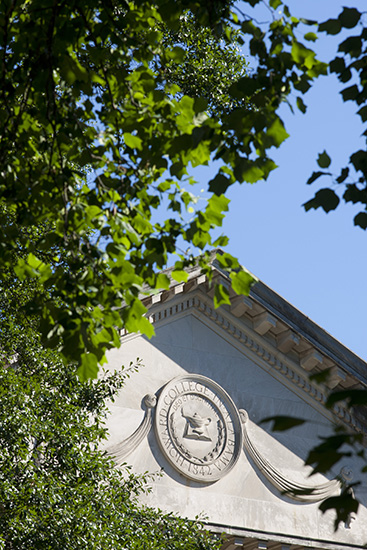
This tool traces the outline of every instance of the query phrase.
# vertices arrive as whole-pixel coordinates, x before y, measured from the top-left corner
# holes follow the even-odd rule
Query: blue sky
[[[272,155],[279,167],[266,181],[253,185],[245,184],[235,186],[229,191],[230,209],[223,226],[223,233],[231,237],[227,251],[239,258],[242,264],[265,283],[362,358],[367,359],[367,325],[366,321],[367,303],[367,232],[353,225],[353,218],[357,210],[352,206],[341,204],[337,210],[326,215],[322,210],[305,212],[301,205],[311,198],[318,187],[329,186],[328,181],[310,186],[305,184],[312,171],[317,169],[316,156],[325,149],[334,160],[330,168],[336,173],[354,151],[365,146],[360,136],[363,129],[352,103],[343,104],[339,92],[340,88],[336,78],[322,77],[304,99],[309,108],[304,116],[299,111],[294,114],[284,105],[281,116],[291,137]],[[342,6],[354,6],[362,10],[367,8],[365,0],[348,1],[326,0],[291,0],[288,4],[293,14],[310,18],[328,18],[339,14]],[[317,47],[320,59],[326,60],[335,48],[335,40],[323,39]],[[201,180],[204,187],[208,176],[203,170]]]

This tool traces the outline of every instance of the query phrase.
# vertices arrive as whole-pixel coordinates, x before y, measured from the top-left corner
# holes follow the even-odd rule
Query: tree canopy
[[[2,237],[0,253],[3,267],[12,270],[19,281],[36,277],[47,292],[35,295],[25,308],[39,314],[43,344],[58,349],[65,361],[77,361],[81,377],[95,376],[108,348],[119,344],[119,329],[153,334],[140,299],[144,284],[153,289],[168,287],[168,278],[159,273],[172,255],[192,244],[199,251],[227,243],[225,235],[213,241],[212,230],[220,225],[229,203],[224,193],[235,181],[252,183],[266,178],[275,166],[268,153],[288,136],[277,111],[284,100],[296,94],[295,104],[303,112],[307,109],[302,98],[317,77],[332,70],[347,87],[342,91],[344,101],[356,101],[359,115],[365,120],[365,71],[363,14],[354,8],[345,8],[338,17],[322,23],[294,18],[281,0],[269,0],[270,22],[258,25],[246,12],[246,6],[255,7],[260,1],[249,0],[231,12],[231,2],[165,2],[103,2],[95,0],[86,7],[76,0],[43,3],[33,0],[26,3],[5,0],[0,23],[0,42],[2,82],[0,112],[0,188]],[[354,223],[366,227],[365,151],[355,152],[330,187],[321,189],[304,207],[331,210],[338,205],[340,190],[344,200],[362,204]],[[317,60],[311,46],[320,32],[334,35],[343,30],[360,31],[341,41],[340,55],[327,65]],[[189,169],[207,163],[217,159],[217,172],[208,183],[209,198],[204,209],[198,206],[189,186],[194,182]],[[329,155],[324,151],[317,160],[320,169],[310,176],[308,183],[331,176]],[[183,269],[194,257],[179,253],[173,276],[178,280],[185,277]],[[232,276],[236,291],[247,292],[252,279],[233,271]],[[250,72],[237,48],[244,43],[253,58]],[[37,241],[28,238],[28,232],[45,223],[49,228]],[[226,258],[224,267],[239,270],[238,261]],[[44,253],[52,251],[54,256],[45,260]],[[229,300],[223,291],[222,300]]]
[[[89,549],[173,549],[185,548],[204,550],[219,547],[200,523],[186,520],[141,506],[137,501],[137,496],[149,488],[149,475],[135,477],[127,467],[115,468],[112,461],[98,448],[107,435],[104,423],[107,410],[106,399],[112,399],[130,370],[82,383],[78,379],[73,365],[64,367],[52,351],[42,349],[36,334],[32,337],[28,328],[18,354],[0,368],[1,426],[0,440],[2,451],[0,474],[0,547],[5,550],[17,550],[61,548],[66,550]]]
[[[276,166],[268,151],[281,145],[288,135],[278,112],[283,100],[293,101],[301,112],[307,111],[303,97],[317,77],[335,72],[341,82],[343,101],[353,101],[363,122],[367,120],[366,93],[366,15],[354,8],[344,8],[340,14],[324,22],[294,18],[282,0],[264,0],[269,12],[269,22],[258,23],[248,10],[260,4],[260,0],[245,0],[239,7],[228,0],[197,2],[193,0],[122,1],[38,0],[2,0],[0,18],[0,219],[2,234],[0,242],[2,306],[1,334],[16,328],[21,311],[33,324],[43,346],[57,351],[67,369],[73,364],[82,379],[95,377],[108,349],[120,345],[119,330],[138,331],[150,336],[154,333],[141,300],[145,293],[168,287],[170,281],[161,271],[176,253],[172,277],[179,282],[187,277],[184,268],[195,261],[194,255],[178,252],[190,245],[204,253],[198,262],[210,277],[206,253],[211,246],[226,246],[226,236],[214,239],[213,230],[220,227],[228,205],[227,188],[236,182],[254,183],[267,177]],[[353,223],[367,229],[367,155],[365,149],[354,152],[339,174],[332,175],[328,152],[320,152],[317,170],[309,177],[308,184],[331,177],[331,186],[319,189],[304,208],[322,208],[327,212],[337,207],[341,199],[362,205]],[[192,191],[191,168],[215,161],[216,172],[207,184],[208,198],[204,209],[199,206]],[[340,42],[338,56],[327,64],[318,60],[312,47],[320,32],[333,36],[349,32]],[[253,280],[229,254],[217,257],[223,268],[230,270],[233,287],[237,293],[248,293]],[[252,58],[250,71],[237,46],[246,46]],[[229,300],[224,287],[215,296],[216,306]],[[16,347],[8,341],[4,353],[10,357],[23,338],[19,332]],[[20,298],[14,294],[14,288],[25,288]],[[13,314],[7,318],[9,299]]]
[[[95,366],[107,347],[119,343],[118,328],[124,326],[125,320],[121,317],[125,288],[138,305],[132,305],[130,322],[139,325],[143,311],[138,293],[149,280],[138,274],[140,269],[156,284],[153,266],[161,266],[179,233],[170,236],[168,219],[166,230],[149,223],[151,206],[157,208],[164,194],[148,173],[157,174],[147,158],[133,160],[141,168],[124,167],[119,175],[119,186],[124,181],[128,187],[114,190],[122,196],[119,204],[111,202],[114,175],[107,176],[101,161],[112,163],[111,146],[115,139],[110,128],[109,143],[99,161],[101,168],[68,157],[67,149],[73,146],[73,123],[80,138],[90,125],[92,156],[99,146],[98,140],[109,128],[104,116],[79,117],[73,109],[82,109],[81,102],[91,101],[95,110],[98,105],[97,86],[90,95],[80,88],[75,94],[42,60],[48,57],[51,64],[55,52],[43,52],[35,42],[29,63],[17,50],[16,25],[23,24],[31,30],[32,18],[55,8],[54,15],[63,7],[35,3],[27,15],[25,6],[10,2],[3,27],[5,41],[10,41],[2,59],[15,62],[9,75],[9,65],[3,67],[11,86],[2,90],[5,101],[1,105],[7,117],[1,150],[9,171],[1,182],[0,214],[3,233],[0,305],[0,390],[2,406],[0,415],[2,454],[0,473],[0,546],[6,550],[28,548],[174,548],[210,549],[219,545],[199,524],[138,505],[137,496],[148,488],[149,476],[133,476],[127,467],[119,470],[100,449],[101,442],[107,437],[104,421],[107,412],[106,399],[112,399],[130,370],[82,383],[76,375],[80,353],[72,351],[90,311],[90,296],[95,298],[93,316],[99,326],[90,327],[88,350]],[[148,108],[141,106],[143,127],[145,110],[158,146],[163,146],[164,125],[185,126],[185,120],[175,121],[181,115],[177,106],[184,97],[177,87],[166,101],[159,71],[170,67],[174,55],[165,57],[166,66],[151,57],[142,65],[133,56],[127,61],[130,43],[114,69],[122,79],[138,70],[151,82],[138,87]],[[197,40],[187,55],[211,53],[224,63],[246,64],[235,49],[230,54],[215,47],[218,40],[208,26],[201,31],[212,35],[210,48]],[[165,236],[168,244],[145,264],[143,247],[153,255],[155,250],[144,242],[144,235]],[[171,191],[172,211],[194,199],[178,188]],[[70,328],[60,340],[60,327],[53,332],[47,321],[62,315]],[[221,94],[212,94],[206,100],[212,110],[220,110],[226,91],[224,87]],[[149,26],[143,25],[134,38],[144,51],[151,24],[149,20]],[[123,114],[127,98],[117,93],[116,104],[106,108]],[[104,233],[104,222],[94,223],[103,211],[116,220]],[[192,97],[198,97],[200,74],[191,77]],[[176,47],[161,20],[159,34],[172,42],[167,51]],[[131,141],[130,156],[138,139],[135,131],[122,139]],[[139,258],[137,274],[124,256],[135,257]],[[106,33],[104,48],[107,54],[114,47]],[[154,99],[158,95],[162,100],[160,109],[154,114]],[[79,368],[80,379],[96,374]],[[157,76],[155,94],[149,98],[152,83]],[[170,86],[174,87],[175,73],[171,66]],[[23,149],[16,163],[15,158],[21,140]],[[69,84],[79,80],[68,73]],[[110,284],[104,277],[104,270],[109,270]],[[26,70],[34,72],[27,84]],[[130,246],[124,236],[125,231],[134,244]],[[52,133],[54,144],[44,142]],[[104,284],[111,288],[102,298]],[[24,48],[31,34],[24,33]],[[64,115],[74,120],[69,128]],[[12,26],[13,37],[9,37],[7,26]],[[220,216],[219,203],[213,212]],[[40,88],[32,81],[40,78]],[[107,91],[100,85],[101,97]],[[48,106],[42,109],[42,96]],[[45,147],[36,151],[42,141]]]
[[[34,295],[25,307],[40,317],[40,329],[44,344],[59,351],[66,362],[76,361],[81,377],[95,376],[108,348],[119,345],[119,328],[151,334],[152,328],[144,316],[145,310],[139,298],[145,284],[153,289],[168,286],[168,278],[159,274],[181,239],[202,249],[212,244],[210,229],[220,225],[228,201],[220,192],[211,194],[204,211],[194,211],[195,198],[190,191],[189,165],[205,164],[218,152],[240,159],[242,147],[235,133],[224,127],[214,112],[229,90],[209,96],[209,87],[202,88],[201,70],[191,76],[184,95],[174,81],[183,78],[173,67],[192,55],[185,43],[175,44],[168,31],[181,32],[186,10],[191,7],[199,23],[214,26],[222,21],[224,26],[217,38],[213,29],[209,45],[202,41],[200,55],[221,56],[222,75],[231,83],[234,78],[231,63],[237,68],[245,63],[236,52],[228,53],[222,46],[213,52],[215,41],[230,42],[233,34],[223,18],[229,15],[227,3],[214,3],[202,8],[193,3],[176,3],[173,7],[164,2],[108,3],[97,1],[86,6],[74,1],[67,2],[5,2],[1,26],[2,80],[0,114],[1,133],[0,154],[1,178],[0,188],[2,237],[0,252],[3,266],[12,270],[17,280],[38,279],[44,291]],[[182,256],[176,264],[175,279],[185,278],[183,267],[189,262]],[[49,228],[37,239],[30,239],[28,233],[44,223]],[[229,175],[220,174],[212,185],[235,178],[229,169]],[[160,222],[155,213],[164,208],[167,213]],[[52,258],[45,259],[44,254],[51,251]],[[185,218],[182,211],[188,211],[190,218]]]

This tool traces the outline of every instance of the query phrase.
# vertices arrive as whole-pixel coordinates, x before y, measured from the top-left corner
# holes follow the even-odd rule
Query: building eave
[[[172,283],[169,289],[148,296],[142,300],[148,309],[148,315],[153,324],[162,320],[169,308],[171,300],[176,303],[185,296],[192,296],[199,292],[198,296],[206,297],[212,300],[215,284],[222,284],[228,289],[231,305],[221,306],[217,311],[225,316],[224,325],[228,324],[228,319],[234,331],[240,331],[247,327],[250,332],[262,338],[267,348],[271,349],[276,360],[293,365],[293,370],[311,385],[314,398],[319,404],[325,401],[330,391],[341,391],[349,388],[360,389],[367,389],[367,364],[360,358],[261,281],[257,282],[252,288],[249,296],[239,296],[232,290],[228,274],[219,267],[214,259],[212,263],[212,280],[202,273],[199,265],[189,268],[187,282],[177,283],[171,279]],[[359,431],[367,432],[367,417],[364,409],[356,410],[352,416],[343,403],[335,406],[332,414],[340,421]],[[309,382],[309,376],[324,372],[329,373],[325,383]],[[166,270],[167,275],[170,276],[170,270]],[[193,306],[199,302],[192,301]],[[311,391],[307,390],[309,397]]]

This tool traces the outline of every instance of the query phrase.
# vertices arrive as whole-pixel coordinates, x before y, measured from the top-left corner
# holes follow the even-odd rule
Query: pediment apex
[[[230,286],[229,276],[214,259],[211,266],[212,270],[211,280],[202,273],[199,266],[194,266],[188,269],[188,279],[184,284],[173,281],[169,289],[144,298],[150,320],[154,323],[161,322],[169,316],[191,309],[197,309],[216,322],[217,331],[220,326],[226,339],[228,334],[240,341],[240,336],[245,330],[262,345],[267,354],[272,355],[277,362],[293,365],[296,375],[303,377],[307,391],[312,394],[317,401],[324,401],[330,391],[367,387],[367,363],[361,359],[261,281],[256,282],[248,296],[237,295]],[[229,291],[231,304],[215,309],[213,304],[214,284],[223,284]],[[348,417],[348,423],[359,430],[366,431],[366,423],[364,418],[350,420],[350,413],[342,413],[342,407],[333,413],[343,421]],[[309,376],[323,373],[327,371],[328,375],[324,383],[318,384],[308,382]],[[165,272],[170,277],[170,269]],[[175,303],[178,307],[172,308]]]

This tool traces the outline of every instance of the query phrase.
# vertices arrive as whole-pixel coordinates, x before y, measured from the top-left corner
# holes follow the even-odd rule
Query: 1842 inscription
[[[201,482],[214,482],[228,473],[236,463],[242,448],[242,429],[238,411],[228,394],[215,382],[203,376],[197,375],[187,375],[173,379],[163,388],[158,401],[155,418],[155,425],[157,437],[163,453],[176,470],[189,479]]]

